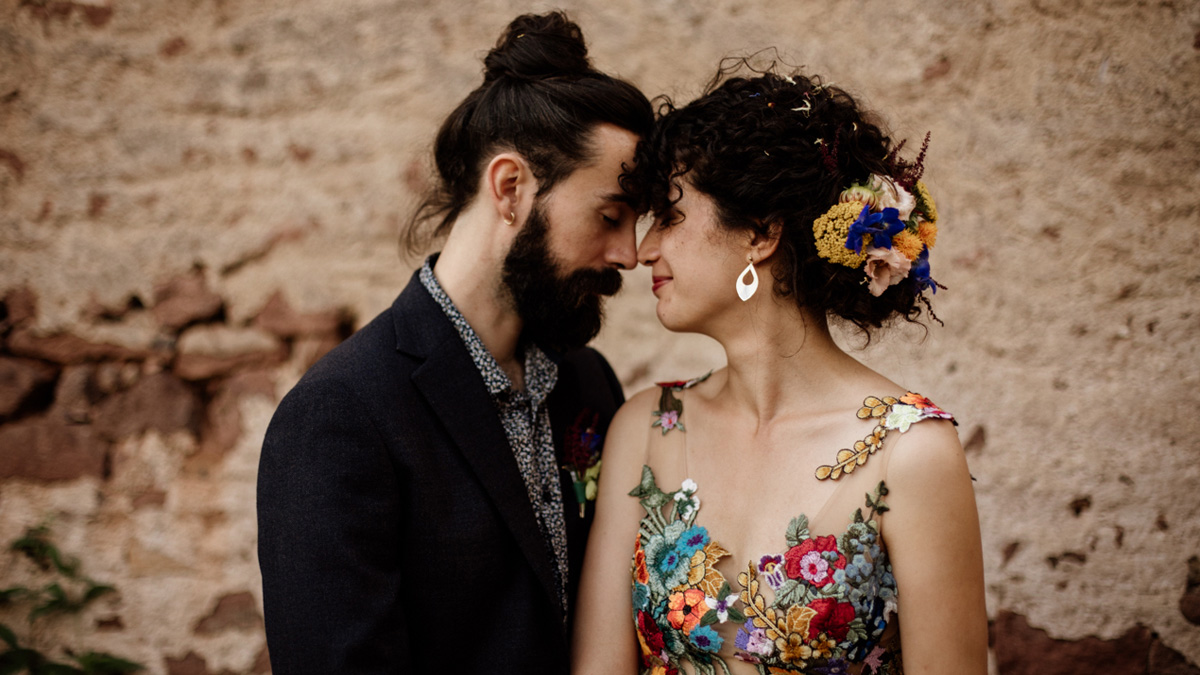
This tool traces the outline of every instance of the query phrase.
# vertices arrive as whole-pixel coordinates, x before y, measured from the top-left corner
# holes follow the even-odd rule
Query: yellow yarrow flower
[[[930,248],[934,247],[936,241],[938,230],[937,225],[933,222],[924,221],[918,225],[917,234],[921,241]]]
[[[936,205],[923,181],[918,181],[914,187],[913,193],[916,199],[916,209],[926,215],[926,220],[932,224],[936,224],[938,217]]]
[[[925,245],[918,235],[908,230],[904,230],[892,238],[892,246],[910,261],[915,261],[923,249]]]
[[[858,268],[864,264],[866,256],[845,247],[850,227],[856,221],[864,206],[862,202],[852,201],[833,205],[825,214],[814,220],[813,229],[819,256],[836,264],[840,264],[850,268]],[[864,237],[863,249],[868,245],[869,239]]]

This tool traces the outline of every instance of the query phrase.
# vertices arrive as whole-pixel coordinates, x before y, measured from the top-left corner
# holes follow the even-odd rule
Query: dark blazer
[[[552,673],[568,671],[568,625],[556,596],[550,549],[540,530],[496,409],[459,334],[414,274],[408,286],[386,311],[319,361],[282,401],[267,431],[258,474],[259,561],[262,573],[267,639],[274,673]],[[609,364],[593,349],[581,349],[560,357],[558,382],[547,403],[561,466],[564,435],[581,414],[598,413],[605,427],[624,397]],[[569,598],[572,608],[593,508],[581,519],[567,471],[561,471],[570,563]]]

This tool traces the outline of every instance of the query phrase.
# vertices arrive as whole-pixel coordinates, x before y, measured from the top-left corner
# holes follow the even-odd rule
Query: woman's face
[[[735,282],[747,263],[746,254],[749,248],[737,246],[738,234],[725,229],[718,221],[716,205],[711,198],[697,190],[685,180],[681,182],[682,195],[672,213],[657,218],[639,245],[638,260],[652,269],[652,291],[658,299],[656,310],[659,320],[668,330],[712,335],[723,322],[734,320],[734,310],[742,305],[735,290]]]

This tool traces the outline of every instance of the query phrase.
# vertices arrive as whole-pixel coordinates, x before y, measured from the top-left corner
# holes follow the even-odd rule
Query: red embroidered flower
[[[818,612],[810,621],[807,640],[815,640],[819,634],[823,633],[837,642],[844,640],[849,630],[849,625],[856,618],[856,613],[852,604],[839,602],[833,598],[820,598],[808,604],[808,607]]]
[[[682,628],[685,634],[689,634],[699,623],[708,608],[705,602],[705,593],[700,589],[690,588],[683,591],[671,594],[668,599],[669,611],[667,615],[667,620],[672,627],[677,629]]]
[[[804,540],[798,545],[789,549],[785,554],[785,569],[789,578],[802,579],[815,586],[822,587],[832,582],[834,569],[845,569],[846,560],[837,547],[836,536],[828,535]],[[829,562],[827,553],[836,554],[836,560]]]
[[[649,578],[646,562],[646,556],[641,544],[641,539],[639,535],[636,545],[633,566],[633,577],[636,582],[643,584],[648,584]]]
[[[658,659],[665,648],[664,638],[660,629],[650,614],[645,611],[639,611],[637,615],[637,631],[643,654],[643,665],[649,667],[654,665],[650,657]]]
[[[658,382],[654,385],[661,388],[681,388],[688,384],[688,381],[681,380],[679,381]]]

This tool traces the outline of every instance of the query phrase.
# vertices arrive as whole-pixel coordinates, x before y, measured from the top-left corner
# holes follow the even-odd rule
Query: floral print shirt
[[[676,492],[661,491],[650,468],[644,466],[641,482],[629,495],[638,498],[646,514],[640,523],[632,564],[633,618],[640,648],[642,673],[676,675],[685,660],[698,675],[730,672],[720,652],[727,645],[712,626],[732,621],[739,625],[732,651],[736,658],[754,665],[760,674],[809,673],[816,675],[903,675],[899,636],[897,584],[881,537],[878,516],[887,511],[887,485],[881,481],[841,534],[814,535],[804,514],[792,518],[782,539],[783,549],[749,561],[738,575],[736,590],[715,567],[719,559],[731,555],[696,522],[700,507],[699,488],[690,478]],[[817,470],[817,479],[837,479],[860,466],[880,447],[888,431],[903,432],[922,419],[954,419],[923,397],[911,392],[902,397],[866,398],[858,417],[878,420],[872,435],[839,453],[835,464]],[[663,387],[679,391],[685,383],[666,383]],[[672,401],[672,412],[682,415],[682,404]]]

